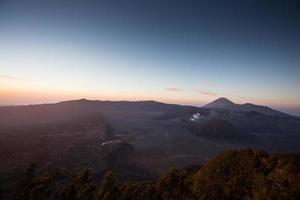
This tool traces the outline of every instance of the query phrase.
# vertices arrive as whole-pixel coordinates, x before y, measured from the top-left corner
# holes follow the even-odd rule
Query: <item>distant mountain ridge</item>
[[[56,103],[42,104],[27,105],[9,106],[0,106],[0,111],[4,109],[6,110],[9,109],[9,110],[21,108],[30,109],[38,109],[39,107],[50,108],[57,106],[59,107],[66,105],[69,107],[79,106],[78,105],[95,109],[96,108],[103,110],[121,109],[122,110],[153,110],[166,111],[183,108],[199,108],[195,106],[184,105],[170,104],[151,100],[137,101],[114,101],[104,100],[106,101],[99,100],[95,100],[79,99],[77,100],[72,100],[64,101]],[[291,116],[291,115],[272,109],[266,106],[252,104],[250,103],[241,104],[237,104],[224,97],[221,97],[201,107],[203,108],[216,109],[224,109],[228,110],[249,112],[253,111],[262,114],[266,115],[283,117],[287,117]]]
[[[222,109],[237,111],[244,111],[249,112],[254,111],[265,115],[276,116],[284,117],[291,116],[287,114],[270,108],[266,106],[257,105],[249,103],[241,104],[237,104],[231,101],[224,97],[221,97],[208,104],[204,105],[203,108]]]
[[[51,121],[54,122],[67,118],[69,119],[72,118],[86,114],[98,112],[113,111],[140,111],[158,112],[156,111],[165,112],[171,110],[178,109],[183,106],[172,104],[167,104],[154,101],[107,101],[95,100],[79,99],[75,100],[64,101],[56,103],[42,104],[29,105],[7,106],[0,106],[0,126],[9,126],[29,124],[33,122],[42,122],[42,123]]]

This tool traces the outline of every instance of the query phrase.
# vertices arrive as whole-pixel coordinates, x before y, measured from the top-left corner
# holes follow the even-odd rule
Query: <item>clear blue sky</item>
[[[0,5],[0,104],[13,104],[50,102],[74,98],[110,99],[127,100],[151,99],[175,103],[201,105],[221,96],[225,96],[239,103],[249,102],[268,105],[295,114],[300,114],[300,13],[300,1],[175,1],[157,0],[146,1],[142,0],[114,1],[45,0],[11,1],[1,0]]]

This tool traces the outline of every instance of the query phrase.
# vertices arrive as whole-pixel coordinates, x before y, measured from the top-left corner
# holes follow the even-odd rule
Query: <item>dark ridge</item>
[[[154,200],[177,199],[185,199],[194,200],[198,199],[211,200],[238,200],[242,199],[255,200],[273,199],[288,200],[294,200],[299,199],[300,191],[300,154],[278,154],[270,155],[265,152],[252,150],[242,150],[238,151],[228,151],[221,154],[208,162],[201,167],[195,166],[178,169],[171,168],[157,178],[152,180],[136,181],[120,181],[119,177],[112,171],[108,171],[100,178],[86,169],[74,174],[61,171],[56,173],[48,173],[44,171],[40,171],[34,164],[27,169],[17,174],[15,181],[15,187],[11,191],[15,198],[25,200],[34,199],[83,200],[87,199],[92,200],[126,200],[135,199]]]
[[[258,112],[264,115],[274,116],[281,117],[291,117],[291,116],[287,114],[270,108],[266,106],[252,104],[250,103],[240,104],[236,104],[233,102],[223,97],[222,97],[202,107],[205,107],[203,108],[220,109],[224,109],[234,111],[243,111],[247,112],[254,111]]]

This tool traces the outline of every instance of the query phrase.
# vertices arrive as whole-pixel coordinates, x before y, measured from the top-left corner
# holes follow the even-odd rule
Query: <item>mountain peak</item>
[[[236,104],[228,99],[224,97],[221,97],[206,105],[203,107],[210,108],[221,108],[235,106]]]
[[[277,111],[265,106],[257,105],[249,103],[241,104],[237,104],[231,101],[224,97],[221,97],[208,104],[202,107],[206,108],[219,109],[224,109],[236,111],[242,111],[247,112],[254,111],[265,115],[278,116],[290,116],[287,114],[283,113],[279,111]]]
[[[213,103],[222,103],[231,104],[235,104],[235,103],[224,97],[221,97],[212,102]]]

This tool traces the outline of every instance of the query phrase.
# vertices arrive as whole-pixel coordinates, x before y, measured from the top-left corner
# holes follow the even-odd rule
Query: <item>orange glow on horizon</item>
[[[228,94],[217,94],[213,95],[202,92],[184,91],[178,90],[176,92],[162,89],[161,91],[153,92],[141,91],[143,92],[128,90],[124,88],[120,88],[120,91],[110,90],[109,89],[96,91],[91,89],[77,88],[73,88],[53,86],[49,83],[27,79],[8,78],[6,79],[0,79],[0,104],[5,105],[10,105],[52,103],[68,100],[84,98],[94,100],[106,100],[119,101],[123,100],[130,101],[153,100],[166,103],[187,105],[202,106],[220,97],[226,97],[235,102],[241,104],[246,103],[250,103],[269,106],[275,108],[299,108],[300,106],[299,102],[285,99],[269,99],[251,98]]]
[[[12,88],[14,87],[6,88],[0,87],[0,104],[5,105],[37,104],[48,103],[53,103],[67,100],[80,99],[84,98],[87,99],[95,100],[130,101],[134,101],[153,100],[162,102],[166,103],[186,105],[190,105],[201,106],[206,104],[214,100],[219,97],[209,97],[193,99],[181,97],[182,98],[177,98],[158,96],[154,97],[142,95],[138,96],[139,95],[121,94],[118,95],[113,93],[108,94],[106,93],[70,91],[61,90],[51,90],[43,89],[38,90],[33,88]],[[298,102],[294,102],[287,104],[287,102],[279,101],[270,101],[265,100],[261,101],[256,101],[254,102],[236,98],[232,98],[228,98],[236,103],[244,104],[242,103],[250,103],[269,106],[272,107],[292,108],[296,108],[300,107]]]

